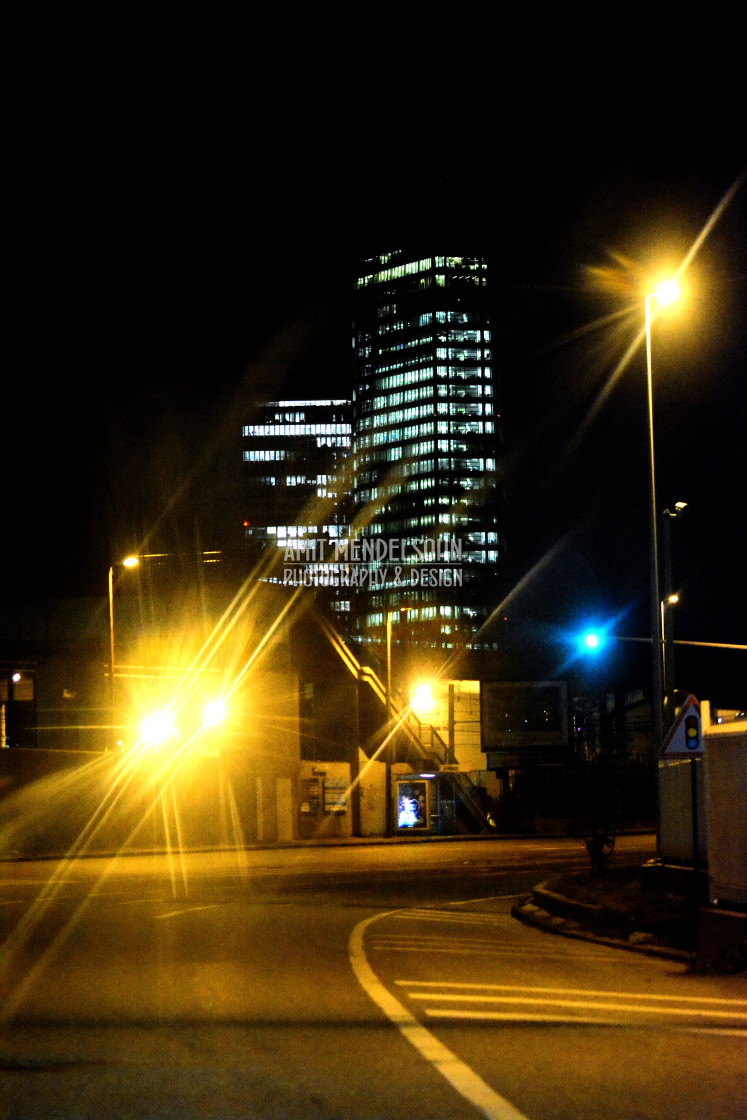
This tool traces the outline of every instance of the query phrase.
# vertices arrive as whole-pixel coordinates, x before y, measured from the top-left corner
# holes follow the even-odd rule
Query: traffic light
[[[686,746],[689,751],[695,751],[699,749],[700,745],[700,722],[698,716],[693,714],[685,717],[685,738]]]

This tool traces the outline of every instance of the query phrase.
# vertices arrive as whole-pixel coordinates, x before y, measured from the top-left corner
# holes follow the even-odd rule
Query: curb
[[[405,835],[361,837],[321,837],[280,841],[259,841],[240,844],[186,847],[179,849],[180,854],[228,853],[242,851],[259,851],[346,847],[396,846],[406,844],[444,843],[460,841],[501,840],[534,840],[535,836],[523,834],[470,833],[466,834]],[[70,852],[54,851],[27,853],[12,850],[0,855],[0,863],[58,861],[80,859],[107,859],[170,855],[166,847],[144,847],[139,848],[87,850]]]
[[[534,887],[530,900],[514,904],[511,909],[512,916],[523,923],[545,931],[610,947],[689,964],[696,962],[697,955],[695,951],[678,948],[658,943],[654,934],[633,930],[626,938],[603,932],[604,928],[629,920],[618,913],[600,905],[579,902],[560,895],[548,888],[547,882]]]
[[[389,836],[358,836],[301,838],[277,841],[248,841],[240,845],[197,845],[180,849],[184,854],[287,849],[318,847],[396,846],[402,844],[418,844],[489,840],[500,841],[524,840],[528,842],[558,838],[569,839],[567,832],[528,833],[500,833],[491,831],[486,833],[400,834]],[[148,855],[167,855],[170,851],[164,847],[145,847],[139,848],[68,851],[24,852],[12,850],[0,854],[0,864],[5,863],[79,859],[85,859],[141,856]],[[619,831],[618,836],[653,836],[651,829],[638,829],[632,828]]]

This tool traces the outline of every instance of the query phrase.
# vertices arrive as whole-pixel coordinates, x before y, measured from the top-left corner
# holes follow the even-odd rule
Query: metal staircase
[[[441,772],[441,799],[452,804],[453,827],[456,831],[489,833],[495,831],[495,824],[490,815],[483,788],[474,782],[469,774],[456,769],[454,755],[433,726],[420,720],[395,689],[391,700],[393,725],[407,748],[407,762],[415,771],[436,770]],[[366,665],[362,663],[328,619],[320,615],[320,625],[335,650],[352,676],[369,687],[385,710],[387,700],[386,689],[381,679],[381,668],[373,651],[365,650],[366,654],[374,664]],[[375,744],[377,749],[381,746],[380,737]],[[410,748],[416,753],[410,758]]]
[[[409,749],[413,747],[417,751],[416,763],[440,767],[454,761],[450,756],[449,747],[434,728],[417,717],[398,690],[394,690],[390,700],[392,712],[392,722],[407,744],[409,762]],[[327,618],[320,614],[319,619],[321,628],[348,670],[355,679],[367,685],[385,708],[387,701],[386,688],[374,666],[362,663]],[[374,653],[368,652],[371,659],[376,661]]]

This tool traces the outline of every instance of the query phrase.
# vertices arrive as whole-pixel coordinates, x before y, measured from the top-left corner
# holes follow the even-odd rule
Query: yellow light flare
[[[144,719],[141,725],[141,735],[143,742],[147,745],[157,747],[172,738],[177,738],[178,730],[173,717],[169,712],[159,711],[151,714]]]
[[[414,687],[411,693],[411,708],[417,714],[424,714],[432,711],[435,706],[435,700],[433,692],[433,685],[429,682],[421,682]]]
[[[211,728],[218,726],[227,718],[227,705],[225,699],[219,698],[207,703],[204,708],[204,727]]]

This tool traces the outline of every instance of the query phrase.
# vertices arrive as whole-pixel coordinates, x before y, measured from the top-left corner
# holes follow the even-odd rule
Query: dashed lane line
[[[206,905],[186,907],[161,914],[156,916],[155,920],[161,920],[169,918],[181,916],[192,913],[221,907],[220,902]]]

